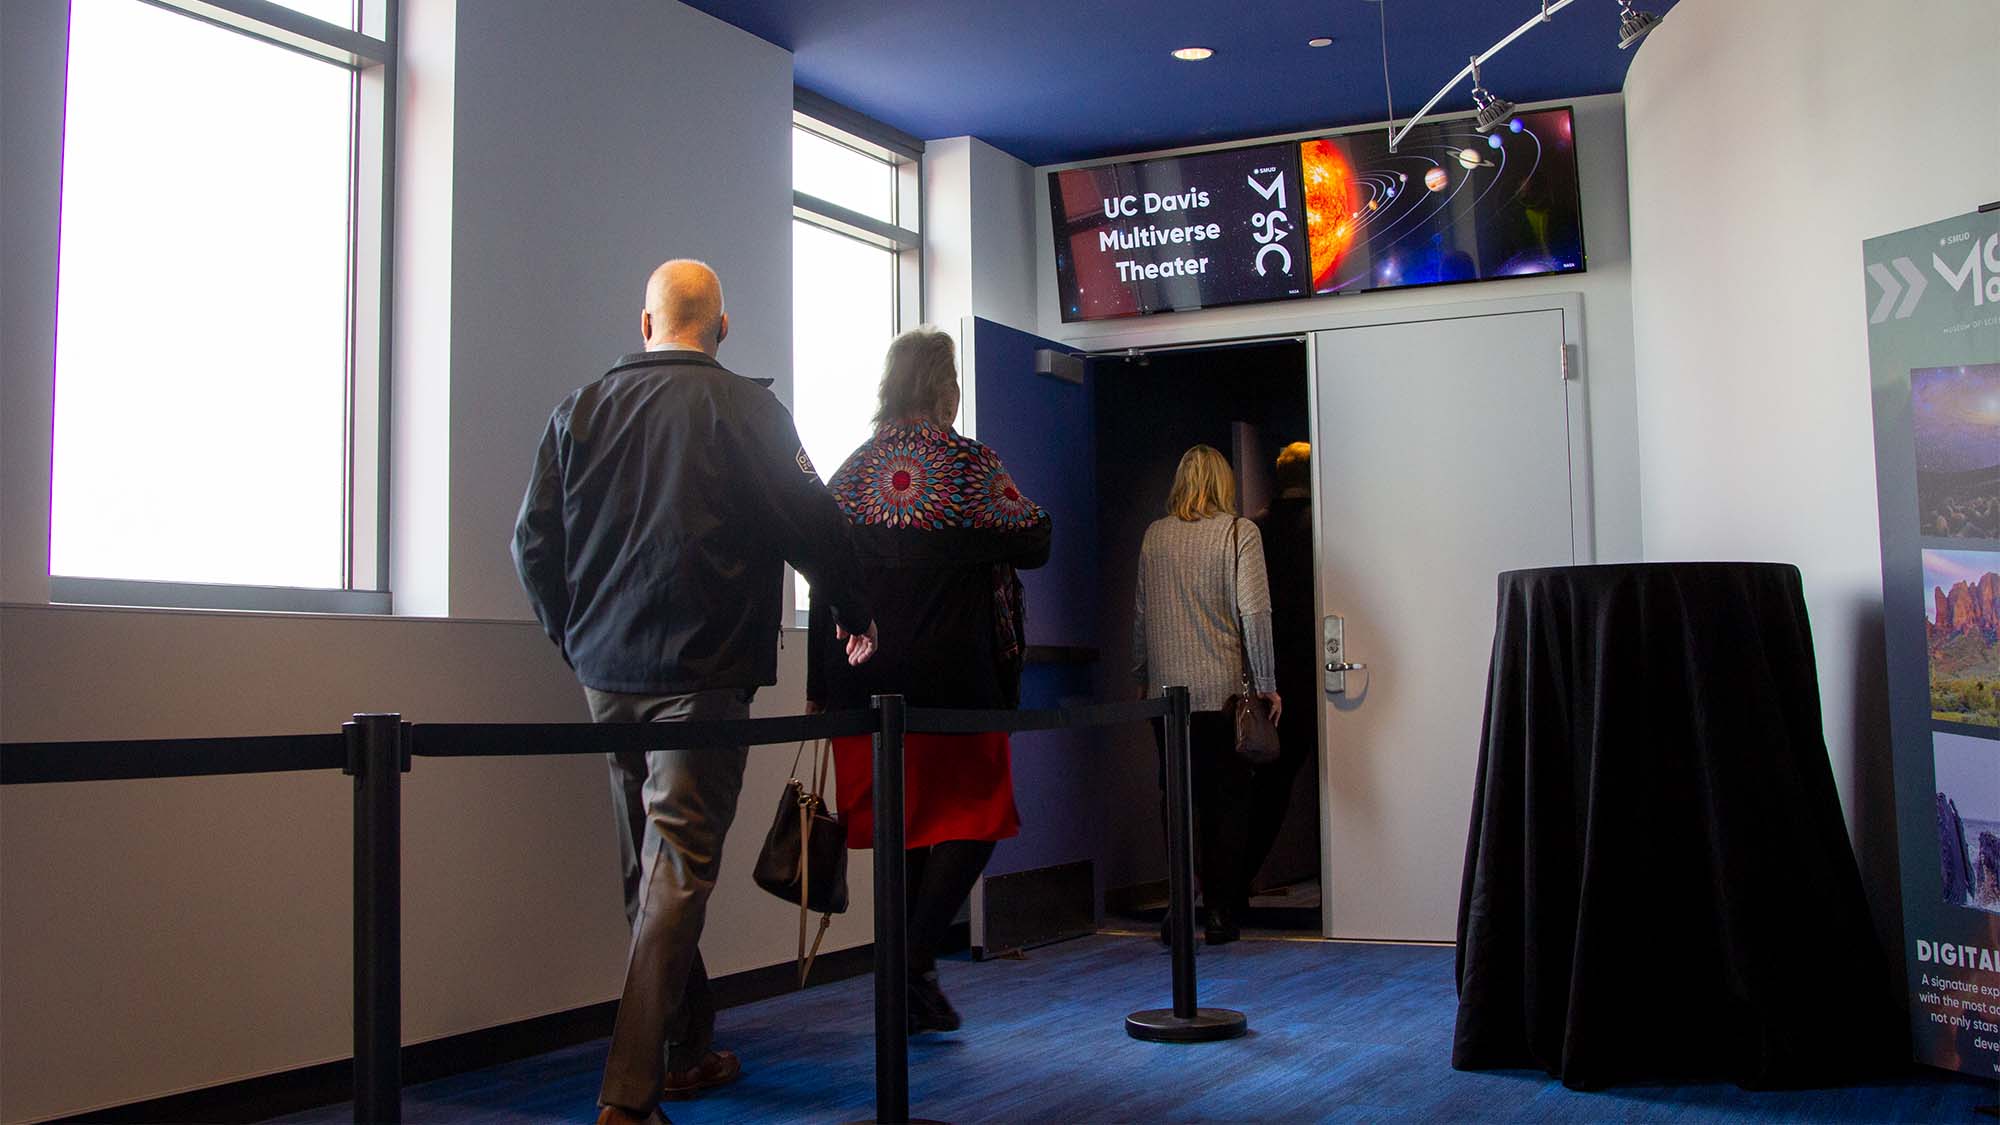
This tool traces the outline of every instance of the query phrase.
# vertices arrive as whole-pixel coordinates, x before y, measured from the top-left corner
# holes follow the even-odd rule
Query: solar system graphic
[[[1052,171],[1048,178],[1059,308],[1066,322],[1414,286],[1580,271],[1585,267],[1572,117],[1567,107],[1519,114],[1489,135],[1462,121],[1413,128],[1392,154],[1382,130]]]
[[[1391,154],[1380,131],[1303,141],[1301,158],[1314,291],[1321,294],[1579,271],[1585,267],[1572,118],[1567,108],[1521,113],[1491,134],[1481,135],[1467,122],[1419,126]]]

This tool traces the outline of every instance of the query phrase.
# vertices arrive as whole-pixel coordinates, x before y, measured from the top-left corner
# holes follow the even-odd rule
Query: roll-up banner
[[[1864,241],[1858,280],[1865,286],[1878,484],[1888,682],[1910,1009],[1916,1055],[1924,1063],[1989,1078],[2000,1077],[2000,211],[1968,214]]]

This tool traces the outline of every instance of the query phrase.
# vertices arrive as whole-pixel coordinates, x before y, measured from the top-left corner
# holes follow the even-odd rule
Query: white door
[[[1324,902],[1330,937],[1452,941],[1475,774],[1500,571],[1575,562],[1572,512],[1571,389],[1565,378],[1563,312],[1547,310],[1321,331],[1314,334],[1321,613],[1344,616],[1346,659],[1367,664],[1367,671],[1349,674],[1346,695],[1323,694]]]

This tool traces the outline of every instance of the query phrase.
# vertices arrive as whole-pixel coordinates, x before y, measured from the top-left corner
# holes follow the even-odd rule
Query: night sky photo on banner
[[[2000,541],[2000,363],[1916,369],[1911,372],[1911,403],[1916,452],[1920,533],[1927,538]]]
[[[1573,124],[1568,108],[1519,113],[1490,134],[1479,134],[1469,120],[1417,126],[1389,153],[1386,134],[1377,130],[1309,140],[1300,147],[1317,294],[1581,271],[1585,266]]]

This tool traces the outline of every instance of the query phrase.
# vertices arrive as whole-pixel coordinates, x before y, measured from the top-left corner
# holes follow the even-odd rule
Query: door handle
[[[1349,672],[1366,670],[1366,664],[1346,661],[1344,650],[1344,619],[1338,615],[1328,615],[1323,622],[1323,648],[1324,690],[1327,694],[1344,694],[1346,690],[1346,677]]]

